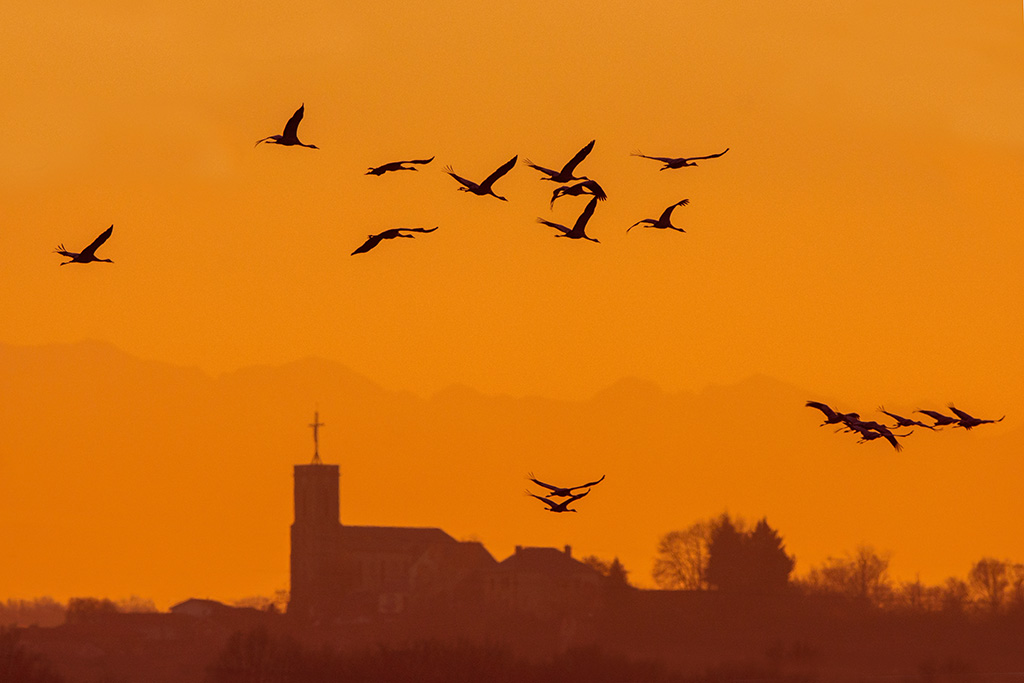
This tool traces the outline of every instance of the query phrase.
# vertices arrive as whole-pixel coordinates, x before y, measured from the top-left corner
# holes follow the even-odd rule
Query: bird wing
[[[113,224],[109,228],[102,233],[88,246],[81,252],[81,257],[89,257],[93,256],[98,247],[102,245],[112,234]]]
[[[582,488],[588,488],[593,486],[599,483],[604,479],[606,475],[602,475],[598,480],[581,485],[582,486],[573,487],[573,489]]]
[[[807,401],[804,406],[815,408],[824,413],[827,418],[831,419],[837,417],[837,413],[828,405],[820,402],[812,401]]]
[[[687,161],[691,161],[707,159],[716,158],[721,156],[728,152],[730,148],[726,148],[723,152],[716,154],[709,155],[705,156],[693,157],[687,158]]]
[[[535,478],[532,472],[528,474],[528,479],[538,485],[553,491],[559,490],[559,487],[545,483]]]
[[[538,217],[537,222],[556,229],[566,234],[570,234],[570,230],[567,227]]]
[[[947,407],[953,412],[960,418],[964,420],[972,420],[977,419],[963,411],[958,409],[951,404]]]
[[[479,187],[475,182],[471,181],[460,176],[454,173],[454,172],[450,166],[445,168],[445,172],[469,189],[475,189]]]
[[[549,176],[554,176],[558,174],[558,171],[557,171],[543,167],[532,162],[528,159],[524,159],[524,163],[528,166],[544,173]]]
[[[594,196],[577,219],[573,227],[572,232],[575,234],[583,234],[586,226],[593,213],[598,200]]]
[[[582,186],[590,190],[598,199],[603,201],[607,199],[607,196],[605,192],[597,182],[592,180],[586,180],[581,183]]]
[[[518,155],[516,155],[497,169],[483,181],[480,186],[482,188],[488,188],[498,179],[511,170],[518,160]]]
[[[631,153],[632,156],[636,156],[649,159],[656,160],[660,161],[664,163],[668,163],[678,161],[678,158],[661,157],[655,156],[651,156],[643,154],[637,151]]]
[[[898,422],[902,422],[907,419],[897,415],[889,412],[884,409],[884,406],[879,406],[878,411],[894,419]]]
[[[947,416],[936,411],[926,410],[920,410],[916,411],[929,416],[938,421],[948,421],[954,419],[949,416]]]
[[[662,214],[659,220],[662,223],[669,223],[671,214],[677,206],[685,206],[689,203],[689,199],[684,199],[666,208]]]
[[[438,229],[435,227],[430,229],[424,228],[402,228],[397,230],[401,231],[412,232],[429,233]]]
[[[581,494],[571,496],[571,497],[563,501],[562,504],[563,506],[567,506],[574,501],[584,497],[590,493],[590,488],[588,490]]]
[[[570,161],[565,164],[561,170],[561,173],[566,174],[571,174],[576,167],[592,150],[596,141],[597,140],[592,140],[580,150]]]
[[[882,436],[888,441],[892,444],[896,451],[902,451],[902,445],[898,442],[893,434],[890,432],[888,433],[883,433]]]
[[[283,133],[283,137],[297,139],[297,129],[304,115],[304,102],[295,112],[286,124]]]
[[[416,160],[408,160],[400,163],[415,164],[427,164],[431,162],[435,157],[433,156],[428,159]]]
[[[354,251],[353,251],[351,255],[368,252],[380,243],[384,237],[384,233],[374,235],[370,235],[368,239]]]
[[[531,496],[541,501],[546,504],[549,508],[554,509],[559,504],[552,501],[546,498],[538,496],[528,491],[526,493]]]

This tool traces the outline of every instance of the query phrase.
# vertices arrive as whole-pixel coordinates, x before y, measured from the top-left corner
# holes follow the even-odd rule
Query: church
[[[339,490],[340,480],[339,466],[321,462],[318,450],[317,428],[321,425],[317,416],[313,424],[315,449],[312,463],[294,466],[294,522],[291,527],[290,575],[291,579],[288,613],[312,622],[326,623],[346,618],[431,612],[439,609],[486,608],[530,614],[542,618],[558,618],[587,607],[599,596],[602,576],[589,566],[572,558],[571,549],[517,547],[514,554],[500,563],[479,542],[458,541],[439,528],[364,526],[345,525],[340,522]]]

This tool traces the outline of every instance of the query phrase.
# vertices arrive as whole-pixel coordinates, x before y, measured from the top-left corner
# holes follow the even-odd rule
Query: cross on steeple
[[[319,422],[319,416],[318,411],[315,410],[314,423],[307,425],[313,429],[314,447],[314,455],[312,460],[312,464],[323,464],[319,456],[318,447],[318,427],[325,426],[324,423]]]

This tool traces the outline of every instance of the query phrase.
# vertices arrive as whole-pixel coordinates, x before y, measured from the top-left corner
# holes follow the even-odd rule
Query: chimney
[[[571,545],[566,544],[564,547],[564,554],[569,557],[572,557],[572,550]]]

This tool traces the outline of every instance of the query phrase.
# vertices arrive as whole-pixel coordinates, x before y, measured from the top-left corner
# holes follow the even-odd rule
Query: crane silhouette
[[[432,158],[420,160],[411,160],[390,162],[376,167],[370,167],[366,174],[380,176],[387,172],[403,170],[418,171],[416,167],[406,166],[406,164],[416,164],[421,165],[430,163],[435,157],[433,155]]]
[[[549,498],[538,496],[528,491],[525,493],[539,500],[548,506],[548,511],[557,513],[568,512],[579,512],[576,510],[568,507],[568,505],[581,498],[589,494],[589,489],[583,493],[571,496],[557,503]]]
[[[575,180],[586,180],[585,176],[577,177],[573,175],[576,167],[593,149],[596,140],[592,140],[586,145],[568,162],[558,171],[546,168],[533,163],[528,159],[524,159],[524,163],[530,167],[540,171],[547,176],[541,180],[547,180],[558,183],[566,183]]]
[[[879,406],[878,411],[883,413],[897,421],[896,428],[902,427],[919,426],[935,431],[935,427],[919,421],[908,418],[886,411],[883,406]]]
[[[823,413],[825,417],[825,421],[820,426],[824,426],[830,424],[841,424],[849,414],[840,413],[832,409],[831,407],[824,403],[813,401],[806,401],[805,406],[817,409]]]
[[[398,238],[413,238],[416,236],[409,234],[402,234],[405,232],[410,232],[429,233],[435,231],[437,227],[431,229],[421,228],[393,228],[374,235],[369,235],[367,240],[354,251],[351,255],[368,252],[379,244],[382,240]]]
[[[567,237],[573,239],[585,239],[599,243],[599,240],[587,236],[584,231],[586,226],[594,211],[598,198],[594,197],[590,201],[579,216],[571,229],[563,225],[549,221],[539,217],[537,218],[537,222],[556,229],[563,233],[555,235],[555,237]]]
[[[71,260],[60,263],[61,266],[70,263],[108,262],[113,263],[112,259],[100,259],[95,256],[95,251],[112,235],[113,225],[111,225],[80,253],[71,252],[66,250],[65,246],[61,243],[54,252],[63,255]]]
[[[918,412],[927,415],[935,420],[935,427],[944,426],[958,422],[957,418],[945,415],[936,411],[926,410],[917,410],[913,412]]]
[[[256,146],[264,142],[288,146],[301,146],[319,150],[317,146],[300,142],[297,135],[297,130],[304,114],[304,102],[294,113],[285,126],[283,134],[269,136],[256,142]]]
[[[489,195],[493,196],[503,201],[507,201],[506,198],[495,194],[492,189],[493,183],[510,171],[517,161],[518,154],[497,169],[480,184],[474,182],[455,174],[451,166],[445,167],[445,171],[462,185],[458,190],[472,193],[480,196]]]
[[[606,193],[596,181],[588,179],[574,185],[557,187],[553,192],[551,203],[551,208],[553,208],[553,204],[556,199],[562,196],[578,196],[582,194],[590,194],[602,201],[607,199]]]
[[[658,219],[643,219],[627,228],[627,232],[638,225],[645,224],[644,227],[663,229],[670,229],[685,233],[685,230],[672,225],[670,220],[673,210],[678,206],[685,206],[689,204],[689,199],[684,199],[666,208]]]
[[[602,475],[599,479],[582,485],[570,487],[561,487],[543,482],[535,478],[532,472],[528,476],[529,480],[542,487],[549,489],[550,493],[546,494],[547,497],[557,496],[562,497],[570,497],[575,495],[571,492],[577,489],[589,488],[603,481],[606,475]]]
[[[669,157],[648,156],[643,154],[638,151],[632,152],[631,155],[663,162],[664,166],[658,170],[675,169],[690,166],[697,166],[696,161],[720,157],[730,150],[727,147],[723,152],[706,156],[673,158]]]
[[[910,435],[912,431],[902,435],[896,435],[883,426],[881,431],[874,427],[869,427],[868,424],[873,424],[877,425],[877,423],[854,423],[849,425],[851,430],[857,432],[861,438],[858,441],[862,443],[880,438],[885,438],[893,446],[896,451],[901,451],[903,447],[898,441],[896,437],[903,438]]]
[[[1005,415],[997,419],[981,419],[974,417],[950,404],[948,407],[952,411],[960,418],[953,427],[963,427],[966,431],[982,424],[1001,422],[1005,417]]]

